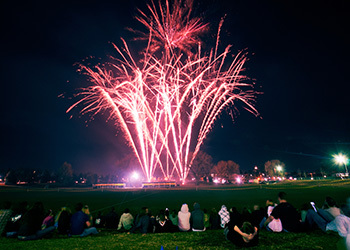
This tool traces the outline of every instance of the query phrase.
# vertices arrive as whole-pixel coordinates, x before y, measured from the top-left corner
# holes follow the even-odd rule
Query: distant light
[[[237,183],[241,183],[242,181],[240,177],[237,177],[236,180]]]
[[[131,176],[131,179],[136,180],[138,180],[140,177],[138,172],[134,171]]]
[[[339,165],[346,165],[348,163],[348,159],[346,155],[344,155],[341,153],[340,153],[336,155],[333,155],[335,163]]]
[[[282,171],[282,166],[281,165],[277,165],[276,168],[277,171]]]
[[[213,182],[215,183],[219,183],[219,180],[218,179],[214,179]]]

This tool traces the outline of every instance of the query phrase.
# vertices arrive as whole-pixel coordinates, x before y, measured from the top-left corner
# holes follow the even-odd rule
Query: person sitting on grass
[[[3,234],[4,231],[5,233],[7,223],[8,223],[11,217],[12,213],[11,207],[11,203],[9,202],[5,202],[5,205],[3,209],[0,209],[0,238]]]
[[[204,225],[204,213],[200,208],[200,204],[196,202],[195,204],[194,202],[194,209],[191,213],[190,219],[192,230],[193,231],[197,231],[202,232],[200,231],[205,231],[206,229]]]
[[[335,221],[336,229],[340,237],[341,236],[342,237],[340,241],[337,245],[338,249],[345,249],[349,250],[350,248],[350,218],[342,214],[338,216],[337,216],[334,221]]]
[[[223,228],[225,228],[227,223],[230,221],[230,214],[225,205],[222,205],[222,206],[219,212],[218,213],[220,217],[220,226]]]
[[[123,230],[128,231],[132,228],[134,220],[134,219],[128,208],[126,208],[120,218],[117,230]]]
[[[21,221],[18,233],[18,239],[21,240],[33,240],[40,239],[47,236],[52,233],[55,229],[55,227],[53,226],[48,227],[42,230],[41,229],[42,223],[44,219],[45,215],[44,212],[44,208],[42,202],[36,202],[32,208],[25,213],[22,220]]]
[[[283,231],[288,232],[297,232],[301,231],[302,227],[302,225],[300,221],[300,217],[297,211],[291,204],[287,202],[286,197],[286,193],[284,192],[279,192],[278,197],[279,204],[275,207],[274,208],[270,215],[266,220],[264,224],[265,226],[275,219],[280,219],[280,220],[282,224]]]
[[[210,221],[210,229],[216,230],[214,229],[220,229],[220,217],[218,213],[216,208],[212,208],[210,211],[209,219]]]
[[[47,214],[44,219],[42,223],[41,229],[45,229],[46,228],[54,225],[54,215],[52,210],[50,209],[47,213]]]
[[[190,220],[191,214],[189,211],[188,205],[186,203],[182,205],[180,210],[178,213],[178,227],[180,231],[185,232],[189,231],[190,229]]]
[[[133,233],[137,230],[141,230],[139,231],[143,234],[141,235],[146,235],[148,232],[150,225],[151,221],[150,223],[149,209],[146,207],[142,207],[141,211],[136,217],[134,226],[131,229],[128,233],[128,234]]]
[[[70,234],[72,235],[84,237],[90,235],[94,234],[98,234],[98,232],[96,228],[95,227],[91,227],[91,224],[89,215],[88,215],[82,211],[83,207],[83,203],[78,203],[76,206],[76,212],[72,215],[71,220],[71,227]]]
[[[234,223],[233,222],[229,222],[224,230],[224,232],[226,239],[230,241],[234,244],[239,247],[248,247],[257,246],[259,242],[259,238],[258,231],[257,227],[255,227],[249,222],[243,222],[242,226],[240,227]]]
[[[169,215],[169,219],[170,219],[173,225],[177,227],[178,225],[178,217],[177,213],[175,209],[172,209]]]
[[[335,222],[335,218],[342,214],[342,211],[338,208],[334,199],[330,197],[326,197],[325,200],[324,204],[322,209],[317,209],[317,212],[313,209],[309,209],[307,212],[305,220],[308,229],[312,229],[316,226],[318,226],[321,230],[325,232],[329,230],[336,231],[337,231]]]
[[[70,228],[71,214],[72,216],[71,211],[68,207],[64,206],[66,207],[62,207],[60,211],[56,216],[55,221],[55,226],[57,229],[57,231],[59,234],[68,235],[70,231]]]
[[[203,210],[204,214],[204,227],[208,229],[211,227],[210,222],[210,215],[207,210],[207,209],[204,208]]]
[[[105,228],[110,229],[116,229],[118,226],[118,216],[116,212],[115,213],[115,209],[116,208],[112,207],[110,212],[105,215]]]
[[[171,221],[167,218],[166,213],[164,210],[160,210],[160,211],[156,218],[155,227],[155,233],[166,233],[173,232],[174,230],[174,226]]]

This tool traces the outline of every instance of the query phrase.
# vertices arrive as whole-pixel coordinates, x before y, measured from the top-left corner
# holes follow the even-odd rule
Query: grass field
[[[172,189],[138,190],[114,190],[80,189],[69,188],[65,189],[53,189],[8,187],[0,186],[0,202],[9,201],[16,203],[27,200],[31,205],[36,201],[42,201],[47,209],[50,208],[56,211],[62,206],[67,205],[73,208],[75,203],[82,202],[89,205],[90,210],[93,214],[99,211],[108,212],[113,206],[120,215],[126,206],[135,214],[143,206],[148,206],[153,213],[157,213],[161,209],[167,208],[179,210],[183,203],[188,203],[191,209],[194,202],[199,202],[202,208],[210,209],[214,207],[218,209],[224,204],[229,207],[235,206],[240,210],[244,207],[252,208],[254,204],[264,206],[266,199],[271,198],[276,199],[277,193],[284,190],[288,195],[288,199],[296,208],[300,208],[302,204],[313,201],[321,207],[325,196],[331,196],[341,204],[350,196],[350,181],[336,180],[287,182],[270,185],[216,186],[180,187]],[[192,232],[188,233],[154,234],[143,236],[137,234],[129,235],[116,232],[103,230],[99,235],[82,239],[76,238],[55,237],[48,239],[29,242],[21,242],[14,239],[0,238],[0,249],[160,249],[162,245],[165,250],[170,249],[222,249],[234,249],[233,245],[225,240],[222,230],[214,230],[201,233]],[[337,234],[326,234],[320,231],[308,233],[283,233],[277,234],[261,231],[259,249],[335,249],[339,238]]]

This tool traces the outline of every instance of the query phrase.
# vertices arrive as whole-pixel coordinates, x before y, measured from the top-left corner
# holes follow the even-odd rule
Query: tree
[[[18,180],[18,171],[14,170],[9,170],[6,175],[4,179],[5,179],[5,183],[8,184],[16,184]]]
[[[60,168],[58,172],[58,178],[59,182],[63,183],[64,185],[68,185],[72,184],[73,178],[73,174],[72,165],[70,163],[64,162],[62,166]]]
[[[208,154],[202,151],[199,151],[191,166],[190,170],[193,175],[196,179],[197,181],[201,179],[203,177],[208,177],[214,165],[212,161],[213,160],[211,156]],[[193,153],[192,154],[191,152],[189,157],[191,160]]]
[[[233,161],[229,160],[230,161],[219,161],[217,165],[213,168],[213,172],[219,177],[225,178],[228,179],[232,179],[232,176],[236,174],[240,174],[240,168],[239,164],[238,164]]]
[[[265,172],[268,176],[272,177],[277,176],[284,176],[284,172],[285,164],[279,160],[273,160],[265,162]],[[276,168],[279,166],[282,167],[282,171],[280,171]]]

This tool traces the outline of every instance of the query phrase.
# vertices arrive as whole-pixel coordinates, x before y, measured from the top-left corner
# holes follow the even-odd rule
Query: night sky
[[[238,106],[240,113],[233,123],[228,114],[222,113],[201,149],[213,156],[214,162],[221,160],[234,160],[245,170],[252,169],[255,165],[262,167],[267,160],[278,159],[285,163],[287,172],[299,169],[310,170],[333,164],[328,158],[335,152],[350,152],[349,79],[349,9],[345,1],[282,1],[236,0],[223,1],[207,0],[197,2],[196,13],[210,23],[210,34],[202,40],[208,46],[214,40],[220,18],[226,14],[220,44],[222,49],[231,43],[233,52],[245,49],[249,52],[246,74],[256,81],[255,90],[264,93],[257,96],[256,107],[261,114],[258,118]],[[76,172],[114,173],[116,161],[130,153],[119,130],[114,127],[113,122],[106,122],[107,114],[98,115],[91,121],[89,115],[79,116],[79,109],[66,114],[66,110],[79,99],[71,98],[78,88],[89,86],[86,77],[78,73],[75,64],[90,56],[103,59],[116,54],[110,42],[121,45],[120,36],[127,41],[132,49],[137,50],[138,45],[130,41],[133,36],[125,27],[144,29],[134,18],[138,8],[145,10],[145,1],[101,1],[32,1],[25,3],[10,1],[1,4],[1,137],[0,170],[12,168],[40,168],[57,169],[65,162],[70,162]],[[59,98],[62,93],[66,98]]]

